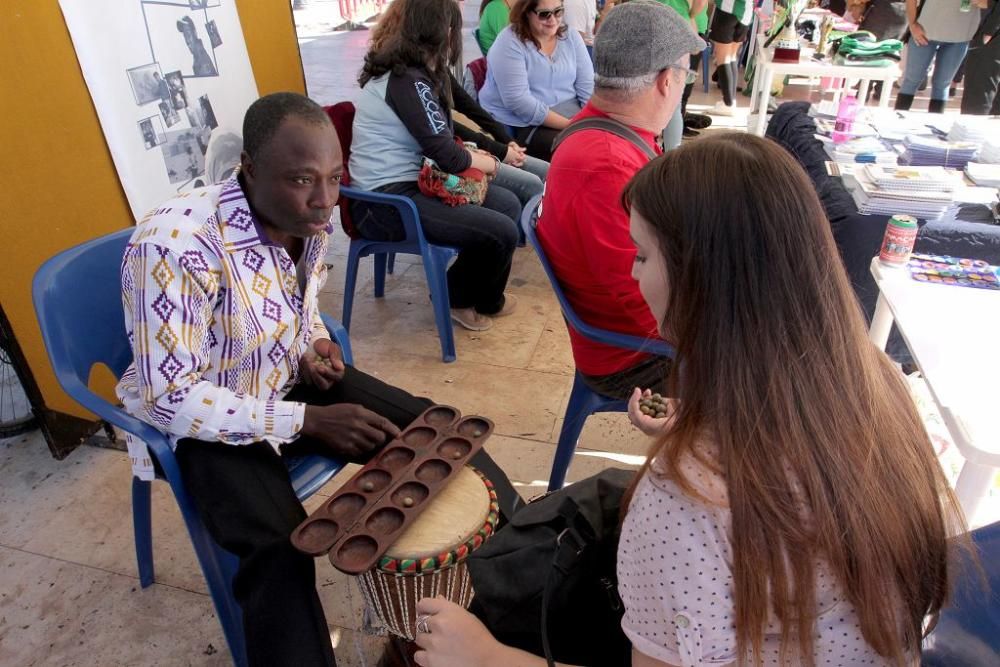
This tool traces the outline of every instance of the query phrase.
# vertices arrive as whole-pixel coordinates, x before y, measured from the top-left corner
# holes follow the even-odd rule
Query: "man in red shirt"
[[[577,314],[586,322],[605,329],[641,337],[657,337],[658,327],[630,274],[636,254],[629,232],[629,220],[620,203],[621,193],[631,177],[649,161],[645,153],[628,140],[601,129],[587,129],[571,134],[558,147],[551,163],[537,229],[538,237],[567,297]],[[618,6],[608,14],[597,34],[594,45],[595,85],[593,97],[573,121],[591,117],[606,117],[627,125],[659,153],[656,141],[681,100],[691,54],[702,51],[704,43],[676,11],[656,2],[638,0]],[[603,394],[627,399],[636,386],[661,391],[670,368],[668,359],[589,341],[571,328],[569,332],[576,366],[589,386]]]

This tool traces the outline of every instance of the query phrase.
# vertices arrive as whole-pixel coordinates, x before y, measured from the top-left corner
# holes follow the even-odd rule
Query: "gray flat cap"
[[[630,78],[661,71],[674,64],[682,55],[700,52],[707,46],[687,21],[674,9],[653,0],[634,0],[613,7],[599,27],[594,42],[594,57],[595,73],[600,85],[601,79]]]

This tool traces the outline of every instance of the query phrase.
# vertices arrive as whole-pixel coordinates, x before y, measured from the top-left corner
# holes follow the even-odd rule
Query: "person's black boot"
[[[730,83],[731,71],[728,63],[720,66],[717,70],[719,81],[719,87],[721,88],[724,104],[729,107],[733,106],[734,102],[734,96],[733,91],[735,87],[735,82]]]
[[[929,113],[943,113],[945,109],[946,104],[946,100],[940,100],[930,99],[928,109]]]
[[[915,95],[899,93],[896,99],[894,109],[901,111],[907,111],[911,108]]]

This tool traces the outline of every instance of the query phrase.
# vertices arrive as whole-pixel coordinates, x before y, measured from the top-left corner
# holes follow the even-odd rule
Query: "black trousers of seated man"
[[[292,530],[308,516],[293,490],[282,456],[328,452],[322,444],[302,438],[283,447],[281,457],[266,441],[240,446],[182,438],[177,444],[176,455],[186,487],[212,538],[223,548],[237,555],[241,562],[233,584],[234,595],[242,609],[249,665],[310,667],[336,665],[328,628],[316,588],[314,559],[297,551],[289,540]],[[433,402],[425,398],[419,398],[348,366],[343,379],[326,392],[307,385],[297,385],[285,399],[313,405],[360,404],[404,429]],[[495,483],[503,519],[512,515],[521,500],[508,479],[483,450],[469,461]]]

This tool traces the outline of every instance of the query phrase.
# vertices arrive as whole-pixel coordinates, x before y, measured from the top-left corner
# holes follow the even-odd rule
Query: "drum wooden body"
[[[440,494],[388,550],[377,566],[359,576],[358,581],[368,607],[392,633],[412,641],[415,637],[416,602],[425,597],[442,596],[467,608],[475,596],[465,562],[469,554],[494,533],[499,514],[496,494],[491,482],[474,469],[467,466],[461,470]]]

